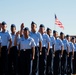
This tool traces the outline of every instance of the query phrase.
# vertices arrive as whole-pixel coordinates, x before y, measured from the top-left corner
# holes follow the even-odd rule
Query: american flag
[[[64,28],[63,24],[59,21],[55,13],[55,24],[59,26],[60,28],[64,29]]]

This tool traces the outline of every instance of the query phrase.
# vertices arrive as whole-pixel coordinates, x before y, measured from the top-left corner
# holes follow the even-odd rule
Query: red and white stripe
[[[59,27],[64,29],[64,27],[62,23],[56,18],[55,20],[55,24],[59,26]]]

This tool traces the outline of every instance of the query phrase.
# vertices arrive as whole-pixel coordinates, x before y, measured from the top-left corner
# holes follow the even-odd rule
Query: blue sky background
[[[55,29],[59,32],[63,31],[66,34],[75,35],[76,33],[76,0],[0,0],[0,22],[5,21],[7,22],[8,26],[8,28],[6,29],[10,30],[10,26],[12,23],[16,24],[17,28],[18,31],[20,29],[20,25],[23,21],[24,22],[26,27],[27,26],[30,28],[31,21],[33,21],[37,23],[37,31],[38,29],[40,24],[44,24],[46,28],[49,27],[53,30]],[[54,16],[55,12],[59,20],[63,23],[64,27],[64,30],[60,28],[54,24],[55,19]]]

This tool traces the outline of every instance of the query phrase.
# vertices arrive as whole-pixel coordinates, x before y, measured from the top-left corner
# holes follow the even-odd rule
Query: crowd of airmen
[[[36,29],[37,28],[37,24],[34,22],[31,23],[31,29],[30,31],[28,27],[24,27],[24,23],[22,23],[19,31],[17,32],[16,33],[16,28],[15,24],[11,24],[11,34],[7,29],[7,24],[4,20],[1,24],[0,33],[0,75],[60,75],[58,74],[65,75],[71,75],[72,73],[75,74],[76,72],[76,41],[75,37],[71,37],[68,35],[64,36],[66,35],[62,32],[61,31],[59,36],[58,37],[58,33],[55,29],[53,32],[53,36],[52,34],[52,30],[49,28],[48,27],[45,31],[45,26],[42,24],[40,24],[38,33]]]

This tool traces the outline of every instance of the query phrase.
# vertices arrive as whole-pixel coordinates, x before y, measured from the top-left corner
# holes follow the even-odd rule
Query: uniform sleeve
[[[21,38],[17,38],[17,44],[19,45],[21,42]]]
[[[36,45],[34,39],[32,39],[31,47],[35,47]]]
[[[31,36],[31,32],[29,32],[29,36]]]
[[[20,38],[20,36],[17,37],[17,42],[19,42]]]
[[[8,31],[8,40],[12,39],[12,37],[10,33]]]
[[[0,43],[2,43],[2,40],[0,35]]]
[[[50,42],[50,39],[48,35],[46,35],[47,44],[48,43]]]
[[[76,44],[74,44],[75,49],[74,49],[76,52]]]
[[[52,37],[52,42],[54,46],[55,44],[55,39],[56,38]]]
[[[68,40],[67,42],[67,47],[70,47]]]
[[[73,43],[72,44],[72,50],[75,50],[75,47]]]
[[[2,43],[1,31],[0,34],[0,43]]]
[[[61,39],[60,41],[60,45],[63,46],[65,45],[63,43]]]
[[[39,33],[38,32],[39,40],[40,41],[44,40],[43,39],[41,34]]]

